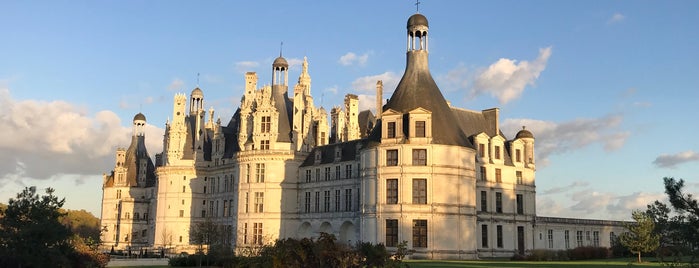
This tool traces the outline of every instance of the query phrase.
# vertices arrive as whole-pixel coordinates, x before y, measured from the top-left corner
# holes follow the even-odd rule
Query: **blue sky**
[[[0,120],[0,201],[5,203],[25,186],[54,187],[66,200],[66,207],[100,213],[102,173],[112,170],[115,148],[129,146],[132,116],[142,111],[148,118],[148,148],[151,155],[161,150],[163,127],[171,112],[174,93],[188,93],[199,83],[205,95],[205,107],[213,107],[225,123],[239,105],[245,71],[257,71],[261,84],[271,83],[271,61],[278,56],[283,41],[283,54],[291,63],[290,80],[295,84],[303,57],[308,57],[314,101],[327,109],[340,103],[347,92],[359,95],[362,107],[373,108],[375,80],[383,78],[387,99],[405,68],[406,19],[416,11],[413,1],[358,1],[339,2],[321,1],[5,1],[0,4]],[[430,69],[451,105],[474,110],[500,107],[503,132],[510,139],[523,124],[537,137],[537,214],[545,216],[628,219],[631,211],[663,197],[662,176],[685,178],[688,192],[699,193],[699,145],[695,137],[699,129],[696,117],[699,113],[699,30],[699,2],[689,1],[421,1],[420,10],[430,21]]]

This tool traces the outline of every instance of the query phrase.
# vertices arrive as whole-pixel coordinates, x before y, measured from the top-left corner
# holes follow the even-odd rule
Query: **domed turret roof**
[[[407,28],[410,28],[416,26],[422,26],[429,27],[427,18],[424,15],[420,14],[415,14],[410,17],[409,18],[407,22]]]
[[[277,58],[276,58],[273,63],[273,68],[280,67],[288,68],[289,65],[286,59],[281,56]]]
[[[516,139],[523,138],[529,138],[534,139],[534,137],[532,133],[530,131],[526,130],[524,126],[523,126],[522,130],[519,131],[516,135]]]
[[[142,121],[146,121],[146,119],[145,115],[139,112],[139,113],[134,116],[133,121],[138,121],[138,120]]]
[[[198,97],[203,98],[203,91],[198,87],[196,87],[196,88],[192,90],[191,95],[191,97]]]

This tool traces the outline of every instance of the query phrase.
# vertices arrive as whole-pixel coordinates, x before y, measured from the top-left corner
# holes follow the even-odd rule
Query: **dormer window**
[[[426,137],[425,126],[425,121],[415,121],[415,137]]]
[[[483,158],[485,157],[485,144],[481,143],[480,143],[478,148],[478,152],[480,157]]]
[[[515,152],[515,156],[516,162],[521,162],[521,151],[520,149],[516,149]]]
[[[494,158],[497,159],[501,159],[501,157],[500,146],[496,146],[498,145],[494,146]]]
[[[271,117],[269,116],[262,116],[261,119],[261,132],[264,133],[269,133],[271,130]]]
[[[394,122],[388,122],[387,125],[387,138],[395,138],[396,136],[396,123]]]

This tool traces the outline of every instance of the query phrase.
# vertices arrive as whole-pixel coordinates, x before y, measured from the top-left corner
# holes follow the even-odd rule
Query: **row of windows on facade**
[[[590,231],[576,231],[576,247],[589,246],[600,247],[600,236],[599,231],[592,231],[592,240]],[[547,244],[548,248],[554,248],[554,230],[548,228],[547,233]],[[567,250],[571,248],[570,239],[570,230],[564,230],[564,246]],[[610,231],[609,238],[609,246],[612,247],[612,242],[615,238],[615,233]],[[542,240],[543,238],[543,234],[539,233],[539,239]],[[583,238],[583,233],[585,235]]]
[[[304,201],[304,206],[303,213],[320,212],[332,212],[353,211],[353,207],[352,189],[344,189],[344,207],[342,200],[342,191],[337,188],[334,192],[334,208],[335,209],[331,210],[331,191],[327,190],[323,191],[323,204],[322,211],[320,206],[321,198],[321,191],[316,191],[315,194],[313,210],[311,210],[311,198],[312,192],[305,192]],[[357,200],[359,200],[359,191],[356,191],[357,195]],[[355,210],[359,207],[358,207],[354,209]]]
[[[414,137],[426,137],[426,121],[415,121],[414,124]],[[397,137],[396,132],[396,122],[387,122],[387,130],[386,137],[389,138],[395,138]]]
[[[232,210],[234,205],[234,201],[232,200],[223,200],[222,204],[223,204],[222,210],[219,209],[220,200],[209,200],[209,206],[208,215],[211,217],[219,217],[219,211],[222,217],[232,217],[233,215]],[[254,192],[253,213],[264,213],[264,192]],[[246,192],[244,198],[244,213],[250,213],[249,206],[249,193]],[[207,210],[201,210],[201,218],[207,217]],[[179,217],[184,217],[184,210],[179,210]],[[202,205],[205,207],[208,201],[204,200]],[[182,201],[182,205],[186,204],[185,203],[184,198]]]
[[[334,171],[334,178],[331,172],[331,167],[324,167],[323,181],[329,181],[333,179],[335,180],[344,179],[348,179],[352,178],[353,173],[351,164],[346,164],[345,167],[344,177],[341,176],[341,166],[336,164]],[[308,168],[305,172],[305,182],[309,183],[313,181],[312,170]],[[315,172],[315,182],[321,181],[321,169],[316,167]]]
[[[416,219],[412,221],[412,246],[415,248],[426,248],[428,240],[427,224],[427,220],[420,219]],[[399,234],[398,219],[386,219],[385,224],[386,224],[385,229],[386,236],[385,239],[385,246],[390,247],[397,247],[399,239],[398,234]]]
[[[148,213],[143,213],[142,217],[139,216],[141,215],[137,212],[134,212],[133,219],[135,221],[147,221],[148,219]],[[123,219],[131,220],[131,216],[130,212],[126,212],[122,215],[124,215]],[[121,219],[119,216],[119,212],[115,214],[115,219]]]
[[[134,241],[135,243],[138,238],[139,233],[138,231],[134,231],[132,236]],[[141,238],[147,238],[147,230],[145,229],[141,231]],[[124,242],[129,242],[131,236],[128,234],[127,233],[124,237]],[[117,241],[118,241],[118,237],[115,231],[114,236],[114,240]],[[116,230],[116,226],[115,224],[115,229],[113,230]]]
[[[427,166],[427,149],[412,149],[412,165],[417,166]],[[399,162],[399,158],[398,149],[391,149],[386,151],[386,166],[398,166]]]
[[[502,153],[501,146],[497,145],[495,145],[492,153],[490,156],[495,159],[500,161],[503,157],[502,158]],[[486,145],[482,143],[478,143],[478,155],[481,160],[484,160],[486,156],[487,152]],[[518,148],[519,149],[515,149],[514,158],[514,162],[519,163],[523,162],[522,161],[522,150]],[[532,161],[532,159],[529,159],[530,164]]]
[[[251,239],[249,238],[248,223],[246,222],[247,223],[243,223],[243,227],[242,242],[245,245],[263,245],[264,241],[263,240],[263,223],[253,223],[252,230],[252,235]]]
[[[488,175],[486,167],[481,166],[480,168],[479,179],[481,181],[488,181]],[[503,182],[502,169],[498,168],[495,168],[495,182],[497,183],[501,183]],[[524,184],[523,176],[523,172],[521,171],[515,171],[516,183],[517,184]]]
[[[502,192],[495,192],[495,213],[503,213],[503,196]],[[480,191],[480,212],[488,212],[488,202],[487,191]],[[516,194],[516,214],[524,214],[524,198],[523,194]]]

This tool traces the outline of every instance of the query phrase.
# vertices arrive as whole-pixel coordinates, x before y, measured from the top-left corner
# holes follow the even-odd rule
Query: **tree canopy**
[[[632,216],[636,223],[631,223],[626,226],[628,232],[623,233],[620,237],[620,242],[624,245],[633,253],[637,254],[639,264],[641,261],[641,253],[654,251],[659,245],[659,236],[655,232],[655,225],[652,218],[644,212],[638,211],[633,211]]]

